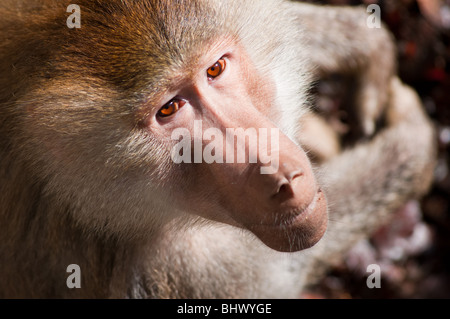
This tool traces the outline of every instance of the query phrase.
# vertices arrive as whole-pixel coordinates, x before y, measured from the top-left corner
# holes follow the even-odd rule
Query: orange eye
[[[226,67],[226,62],[224,58],[221,58],[212,66],[207,70],[207,73],[208,77],[213,78],[215,78],[222,74]]]
[[[174,114],[182,107],[186,104],[186,101],[182,100],[172,100],[169,102],[161,108],[158,112],[158,116],[163,117],[168,117]]]

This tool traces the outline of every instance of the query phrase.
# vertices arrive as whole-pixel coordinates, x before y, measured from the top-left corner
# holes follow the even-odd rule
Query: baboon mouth
[[[287,209],[277,212],[276,216],[272,222],[265,222],[245,224],[248,228],[260,226],[276,228],[281,229],[288,228],[293,226],[297,223],[307,220],[309,215],[313,214],[316,208],[318,201],[322,200],[323,192],[319,188],[312,201],[305,207],[296,207]]]
[[[318,202],[324,199],[323,192],[319,189],[311,202],[306,208],[295,208],[285,212],[283,212],[279,215],[286,216],[281,218],[280,217],[280,221],[278,225],[272,225],[272,227],[287,228],[291,227],[295,227],[295,224],[301,223],[311,217],[311,214],[314,214],[317,206]]]
[[[298,210],[296,216],[291,219],[289,223],[288,223],[283,227],[295,227],[299,224],[305,222],[310,218],[316,218],[314,215],[323,213],[323,211],[317,211],[324,207],[326,211],[326,201],[325,196],[321,189],[319,189],[316,194],[312,202],[309,204],[307,208],[302,210]],[[324,202],[324,205],[320,205]]]
[[[247,228],[254,233],[261,241],[271,248],[279,251],[288,252],[293,252],[309,248],[316,244],[323,236],[326,230],[328,222],[327,207],[327,203],[325,195],[322,190],[319,189],[310,204],[305,208],[291,210],[286,213],[288,217],[275,224],[257,224],[251,225]]]

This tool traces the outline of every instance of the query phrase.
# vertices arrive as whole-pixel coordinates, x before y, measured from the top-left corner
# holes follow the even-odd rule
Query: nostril
[[[287,175],[287,179],[289,182],[290,183],[296,178],[301,176],[302,174],[303,176],[303,173],[301,169],[299,169],[294,171],[293,171],[288,174]]]
[[[274,197],[280,194],[289,195],[293,195],[294,192],[292,184],[295,178],[300,177],[304,173],[300,170],[296,170],[284,175],[279,181],[277,185],[276,189],[274,193]]]
[[[274,196],[276,196],[280,194],[292,194],[293,192],[291,185],[288,179],[286,178],[284,178],[280,180],[275,191]]]
[[[291,188],[290,184],[286,183],[282,185],[279,188],[278,193],[285,193],[292,192],[292,188]]]

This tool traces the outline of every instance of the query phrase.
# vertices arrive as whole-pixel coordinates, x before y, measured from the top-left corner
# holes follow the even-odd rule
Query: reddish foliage
[[[429,194],[417,205],[410,203],[398,213],[392,224],[382,229],[370,240],[355,247],[340,266],[334,268],[310,296],[332,298],[450,298],[450,292],[450,127],[450,0],[404,0],[400,1],[376,0],[329,0],[308,2],[344,5],[357,5],[375,3],[380,5],[383,20],[393,33],[397,41],[399,73],[401,78],[416,89],[420,94],[428,113],[435,123],[438,134],[439,162],[436,171],[434,184]],[[367,274],[364,265],[377,262],[382,268],[382,289],[368,289],[366,283]]]

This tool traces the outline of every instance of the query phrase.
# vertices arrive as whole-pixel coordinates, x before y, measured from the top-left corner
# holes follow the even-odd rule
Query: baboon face
[[[22,114],[15,130],[20,131],[18,142],[35,179],[41,181],[46,196],[51,196],[60,207],[70,206],[75,218],[90,228],[130,234],[144,233],[154,226],[186,213],[248,229],[268,246],[281,251],[294,251],[313,246],[325,232],[327,221],[326,199],[315,178],[305,152],[286,135],[287,127],[280,126],[280,80],[277,76],[273,49],[267,44],[266,52],[248,45],[248,38],[254,38],[252,26],[242,21],[237,25],[240,11],[251,10],[251,4],[234,5],[200,1],[162,1],[97,1],[95,5],[87,1],[80,1],[82,24],[80,29],[69,29],[58,23],[58,9],[42,29],[37,29],[35,38],[24,41],[30,53],[15,61],[17,76],[27,73],[32,84],[25,89],[16,88],[18,95],[15,112]],[[294,60],[286,60],[284,67],[297,73],[298,66]],[[302,106],[300,95],[289,102]],[[243,36],[242,25],[249,30]],[[237,134],[244,132],[242,140]],[[293,113],[282,116],[299,116]]]

